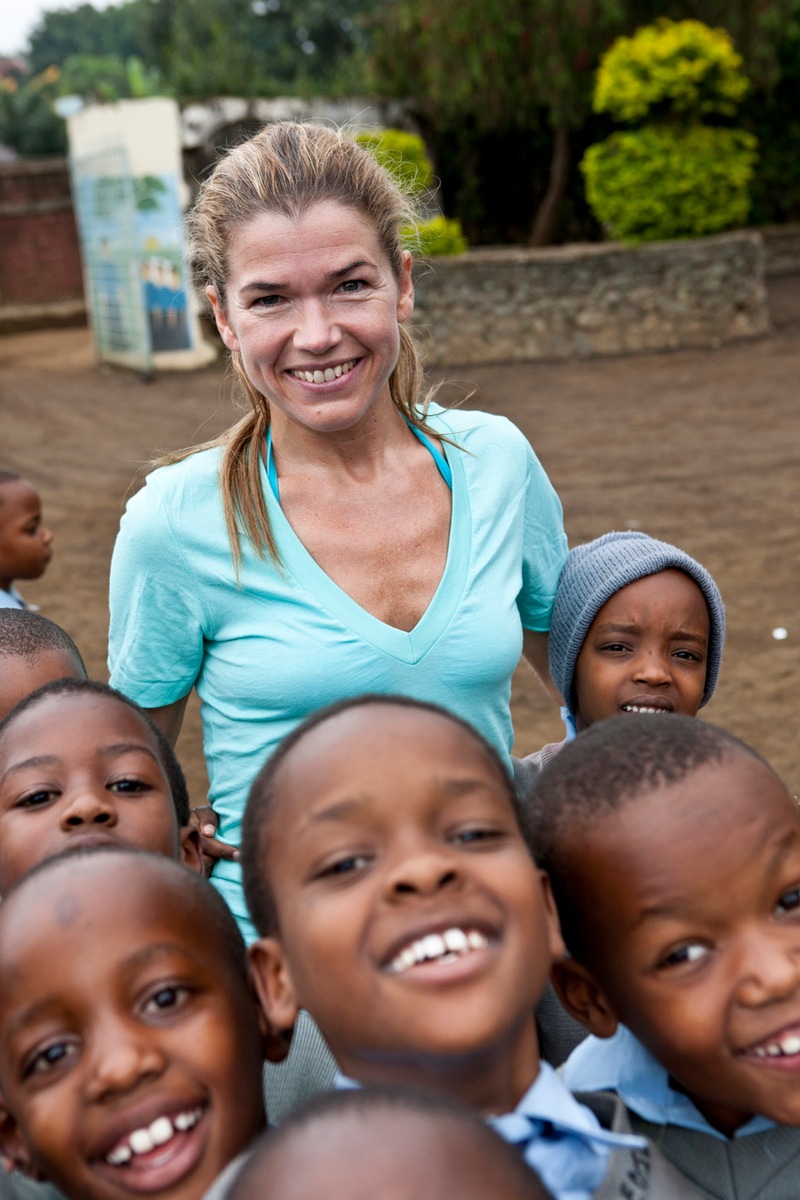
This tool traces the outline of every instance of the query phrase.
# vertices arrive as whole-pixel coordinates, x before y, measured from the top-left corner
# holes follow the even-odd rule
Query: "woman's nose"
[[[294,337],[294,344],[297,349],[304,350],[318,356],[341,342],[341,332],[328,305],[322,301],[309,301],[300,307],[296,331]]]

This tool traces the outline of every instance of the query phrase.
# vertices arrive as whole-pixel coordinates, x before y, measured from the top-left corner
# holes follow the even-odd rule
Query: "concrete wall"
[[[542,250],[478,248],[458,258],[440,259],[416,271],[415,325],[424,342],[428,363],[441,365],[530,360],[571,356],[586,357],[711,345],[766,333],[771,328],[764,284],[764,245],[759,232],[744,231],[707,238],[627,247],[615,244],[560,247]]]

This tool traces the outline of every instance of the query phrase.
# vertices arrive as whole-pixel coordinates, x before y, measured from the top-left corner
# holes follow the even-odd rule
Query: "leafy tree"
[[[86,2],[74,9],[58,9],[44,13],[31,36],[27,59],[30,71],[35,75],[52,65],[62,66],[71,55],[104,56],[113,55],[123,60],[136,55],[146,57],[139,32],[140,4],[135,1],[99,10]]]
[[[66,131],[64,121],[54,112],[53,103],[56,96],[60,75],[58,68],[53,66],[35,76],[19,81],[11,75],[0,76],[0,143],[10,146],[22,157],[34,157],[65,154],[66,150]]]

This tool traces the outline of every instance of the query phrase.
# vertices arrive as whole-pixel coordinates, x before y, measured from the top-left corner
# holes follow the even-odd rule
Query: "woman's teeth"
[[[488,938],[476,930],[465,930],[458,928],[451,928],[440,934],[430,934],[411,943],[399,952],[390,963],[388,969],[394,973],[401,973],[421,963],[435,961],[449,962],[472,950],[478,950],[488,946]]]
[[[129,1162],[133,1156],[147,1154],[157,1147],[166,1143],[178,1132],[186,1132],[198,1123],[202,1115],[202,1108],[198,1108],[178,1114],[172,1119],[162,1116],[153,1121],[149,1126],[140,1128],[133,1131],[123,1139],[104,1157],[110,1165],[121,1166]]]
[[[318,383],[329,382],[344,375],[354,368],[357,360],[351,360],[334,367],[323,370],[306,371],[294,370],[290,372],[293,376],[306,382],[320,384]]]

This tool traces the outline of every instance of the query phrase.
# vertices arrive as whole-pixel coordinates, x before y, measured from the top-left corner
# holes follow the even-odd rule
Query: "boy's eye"
[[[59,793],[54,789],[40,788],[27,793],[18,800],[15,807],[26,809],[32,809],[45,806],[53,800]]]
[[[599,648],[600,652],[619,653],[626,651],[629,648],[624,644],[619,642],[603,643]]]
[[[368,856],[361,854],[346,855],[323,867],[318,876],[320,878],[342,876],[355,872],[364,868],[369,864]]]
[[[186,1001],[190,994],[189,989],[183,986],[175,985],[167,985],[159,988],[149,996],[144,1005],[143,1011],[150,1014],[166,1012],[181,1007]]]
[[[705,957],[709,952],[709,947],[699,943],[690,943],[685,945],[678,947],[663,958],[659,965],[663,967],[671,967],[696,963]]]
[[[687,661],[698,663],[703,663],[703,656],[698,652],[687,649],[681,649],[676,651],[675,652],[675,657]]]
[[[77,1053],[77,1046],[70,1042],[53,1042],[32,1055],[25,1063],[23,1073],[24,1078],[49,1072],[61,1065]]]
[[[503,836],[503,832],[498,829],[483,827],[475,827],[462,830],[455,834],[452,840],[457,844],[466,845],[477,844],[496,841]]]
[[[796,887],[785,892],[781,897],[776,907],[776,911],[780,913],[792,912],[800,908],[800,887]]]
[[[135,777],[126,777],[110,782],[108,785],[109,790],[121,794],[143,792],[149,790],[151,785],[145,781]]]

